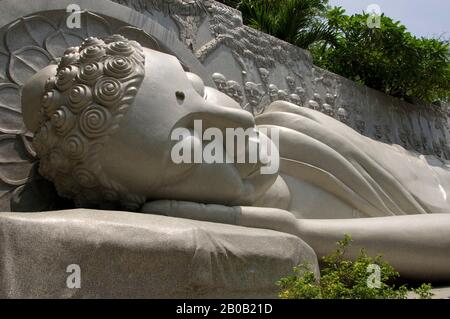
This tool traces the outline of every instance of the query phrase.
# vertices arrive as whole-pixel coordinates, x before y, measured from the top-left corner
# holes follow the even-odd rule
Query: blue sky
[[[329,4],[335,6],[340,6],[346,9],[347,14],[359,13],[364,10],[371,4],[376,4],[380,6],[382,11],[388,16],[395,20],[398,20],[407,27],[410,32],[417,36],[438,37],[443,34],[445,39],[450,39],[450,0],[329,0]]]

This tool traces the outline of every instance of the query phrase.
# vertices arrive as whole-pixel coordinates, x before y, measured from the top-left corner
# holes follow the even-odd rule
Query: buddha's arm
[[[272,103],[264,114],[255,118],[259,129],[279,127],[280,137],[280,173],[310,184],[334,196],[367,217],[378,217],[394,215],[435,213],[446,213],[450,211],[450,171],[445,163],[436,158],[430,159],[405,150],[399,146],[390,145],[369,139],[336,120],[319,112],[281,101]],[[317,217],[317,212],[313,211],[309,213]]]
[[[187,202],[169,201],[159,201],[146,204],[142,212],[146,213],[161,214],[173,217],[184,218],[256,228],[263,228],[292,234],[306,241],[314,250],[319,258],[326,255],[335,250],[337,241],[342,239],[345,233],[352,236],[353,242],[349,250],[349,257],[355,257],[361,248],[365,248],[370,255],[382,254],[402,275],[410,278],[424,280],[450,280],[450,214],[416,215],[340,220],[313,220],[297,219],[288,211],[270,208],[248,207],[229,207],[218,205],[207,205]]]

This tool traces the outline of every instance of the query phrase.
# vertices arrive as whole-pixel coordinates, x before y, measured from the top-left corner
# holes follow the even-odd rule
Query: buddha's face
[[[185,72],[176,58],[156,51],[145,49],[145,77],[133,103],[121,121],[119,129],[115,132],[101,150],[99,158],[104,172],[130,192],[145,196],[149,199],[172,199],[211,203],[237,205],[249,205],[274,182],[276,175],[260,175],[261,164],[234,164],[230,163],[204,164],[175,163],[171,157],[172,147],[180,141],[172,140],[171,135],[176,128],[187,128],[193,133],[184,139],[199,143],[198,138],[193,131],[195,120],[202,121],[203,130],[214,127],[223,132],[228,128],[252,128],[256,125],[251,114],[241,109],[235,101],[219,91],[205,86],[198,76]]]

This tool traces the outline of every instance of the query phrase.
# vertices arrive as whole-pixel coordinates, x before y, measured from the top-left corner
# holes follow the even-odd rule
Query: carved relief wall
[[[396,99],[348,80],[337,75],[314,66],[308,52],[243,25],[240,12],[212,0],[113,0],[119,3],[130,7],[165,24],[179,35],[179,39],[190,49],[212,77],[218,89],[235,99],[242,107],[255,115],[262,113],[267,105],[273,100],[286,100],[298,105],[315,109],[334,117],[350,126],[364,135],[387,143],[394,143],[423,154],[434,154],[450,160],[449,137],[446,109],[435,106],[415,105]]]

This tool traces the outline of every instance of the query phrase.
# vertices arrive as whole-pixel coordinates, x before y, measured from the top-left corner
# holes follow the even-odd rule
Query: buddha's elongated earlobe
[[[44,94],[46,90],[45,86],[48,79],[55,76],[57,72],[57,65],[49,65],[37,73],[27,81],[22,90],[22,96],[21,100],[23,119],[28,130],[34,133],[40,128],[45,119],[41,111],[42,101]]]

